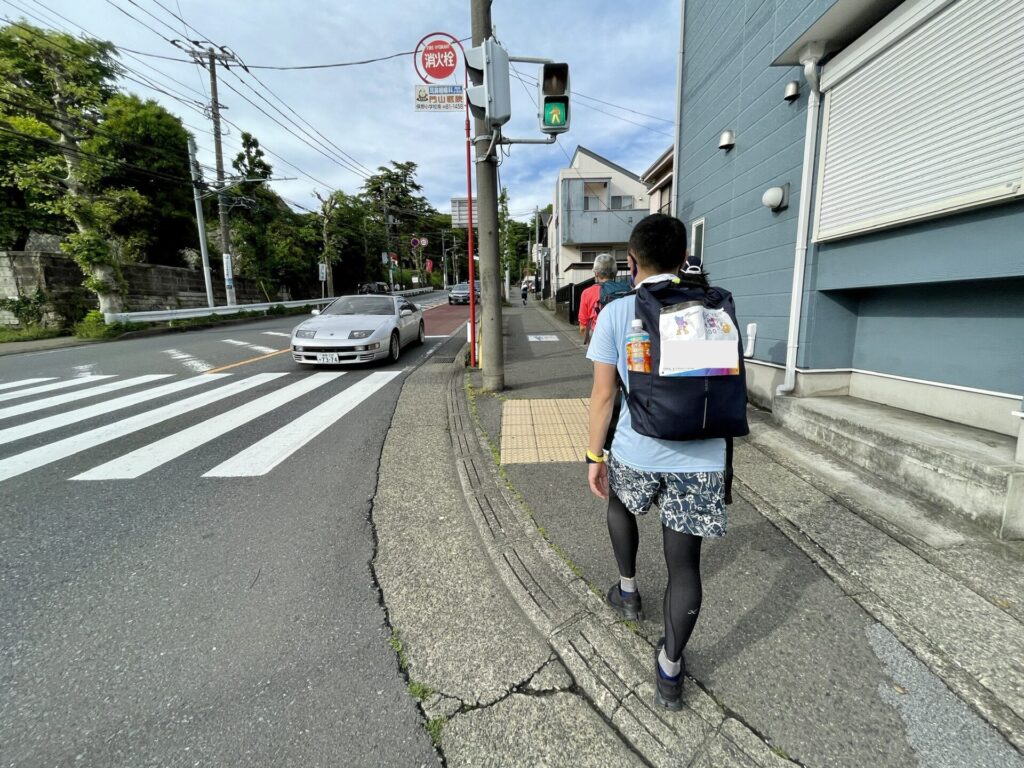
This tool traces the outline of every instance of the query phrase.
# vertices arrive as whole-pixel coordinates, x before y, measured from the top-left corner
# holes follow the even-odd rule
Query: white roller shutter
[[[1021,196],[1024,185],[1024,0],[910,0],[824,68],[825,109],[815,222],[815,241],[829,240]]]

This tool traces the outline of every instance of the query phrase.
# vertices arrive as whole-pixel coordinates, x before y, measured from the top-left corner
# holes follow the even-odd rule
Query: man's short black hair
[[[676,273],[684,261],[687,247],[687,235],[685,225],[677,218],[656,212],[641,219],[634,227],[630,236],[628,245],[640,266],[648,270],[655,270],[662,273]]]

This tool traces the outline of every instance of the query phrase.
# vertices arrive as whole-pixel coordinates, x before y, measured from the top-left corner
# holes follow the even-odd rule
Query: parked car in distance
[[[449,305],[458,304],[470,304],[469,283],[458,283],[452,287],[449,291],[448,301]],[[476,303],[480,301],[480,296],[479,281],[476,281],[475,299]]]
[[[392,292],[387,283],[383,282],[370,282],[361,284],[358,289],[358,294],[388,294]]]
[[[373,296],[359,295],[340,297],[320,311],[314,310],[313,317],[302,322],[292,330],[291,343],[294,362],[306,365],[329,365],[368,362],[384,359],[394,362],[399,359],[402,348],[410,343],[423,344],[425,332],[422,310],[400,296]]]

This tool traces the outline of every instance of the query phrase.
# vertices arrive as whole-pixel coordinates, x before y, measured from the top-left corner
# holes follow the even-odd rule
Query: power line
[[[359,66],[393,59],[405,56],[413,55],[416,51],[404,51],[384,56],[356,61],[306,65],[272,65],[246,64],[247,69],[261,69],[285,71],[339,68]],[[130,51],[143,56],[151,56],[156,58],[187,63],[191,63],[191,60],[166,56],[137,50]],[[471,38],[462,38],[463,43]]]
[[[674,121],[672,120],[642,112],[631,108],[592,97],[577,91],[572,91],[572,98],[580,98],[609,106],[611,107],[672,125],[674,125]],[[530,80],[533,85],[537,85],[537,79],[528,74],[521,74],[520,76]]]

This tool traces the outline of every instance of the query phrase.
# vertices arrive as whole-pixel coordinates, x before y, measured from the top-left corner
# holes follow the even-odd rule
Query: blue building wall
[[[782,99],[785,82],[804,79],[800,67],[770,67],[772,60],[831,5],[834,0],[687,0],[686,7],[680,166],[674,174],[677,191],[677,215],[687,223],[705,217],[705,265],[715,282],[733,291],[742,323],[757,322],[756,359],[783,364],[785,355],[806,111],[806,93],[790,104]],[[791,185],[790,208],[776,215],[760,204],[764,189],[787,182]],[[717,148],[719,134],[728,128],[736,133],[736,146],[728,153]]]
[[[676,169],[677,215],[688,223],[705,216],[705,264],[715,282],[734,291],[741,322],[759,324],[754,359],[779,364],[785,360],[806,112],[807,90],[801,67],[771,67],[771,62],[834,3],[830,0],[749,0],[723,3],[712,0],[687,0],[680,167]],[[1024,200],[809,247],[797,363],[800,368],[865,370],[1001,392],[1020,392],[1024,384]],[[764,189],[787,182],[791,185],[790,208],[776,215],[759,204]],[[727,153],[717,148],[718,135],[727,128],[736,132],[736,147]],[[801,97],[791,104],[781,98],[788,80],[801,81]]]

